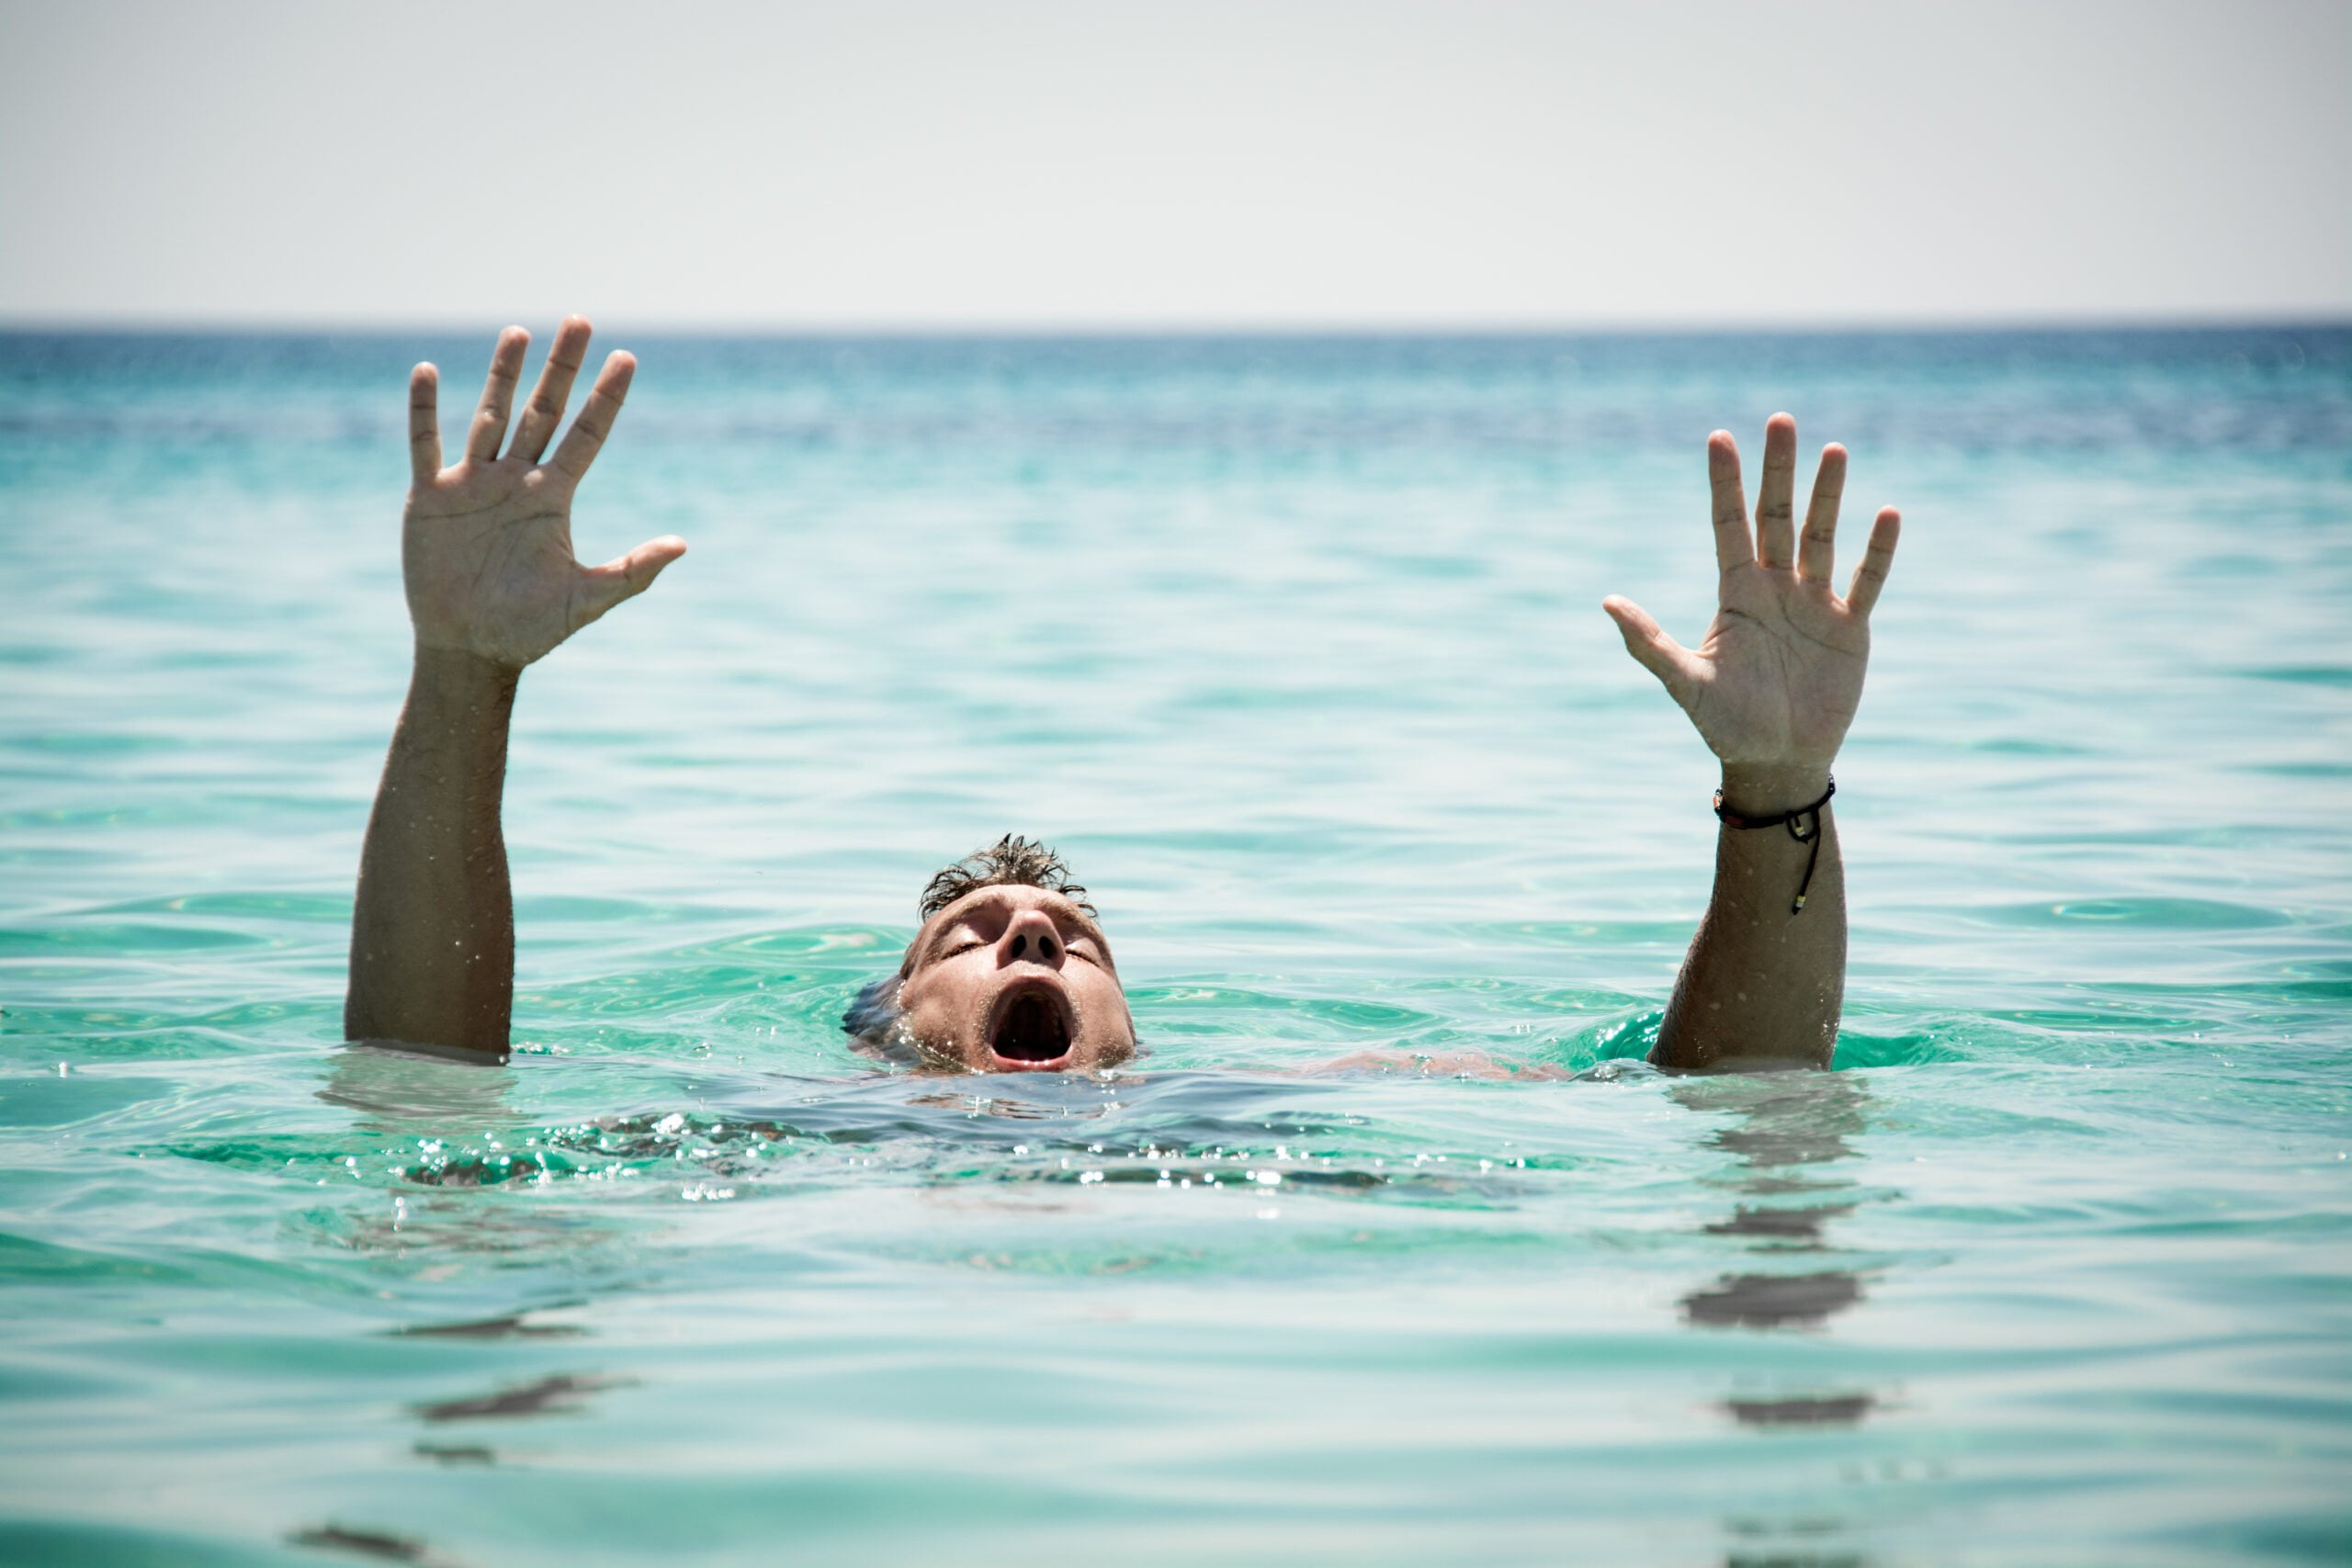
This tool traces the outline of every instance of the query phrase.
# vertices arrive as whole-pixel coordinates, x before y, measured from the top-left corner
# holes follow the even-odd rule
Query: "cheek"
[[[936,982],[941,978],[934,974],[919,986],[910,986],[901,995],[903,1026],[924,1051],[946,1057],[968,1070],[981,1070],[988,1063],[984,1046],[973,1038],[971,1008],[959,1006],[960,988]]]
[[[940,1035],[946,1014],[939,987],[927,984],[919,986],[910,984],[901,991],[899,1000],[903,1022],[919,1039],[934,1040]]]
[[[902,1004],[910,1010],[919,1007],[933,1007],[952,999],[961,988],[957,963],[953,959],[943,959],[927,964],[906,982],[901,990]]]
[[[1077,992],[1088,1033],[1100,1037],[1126,1037],[1132,1032],[1125,994],[1118,982],[1106,972],[1089,969],[1087,983]]]

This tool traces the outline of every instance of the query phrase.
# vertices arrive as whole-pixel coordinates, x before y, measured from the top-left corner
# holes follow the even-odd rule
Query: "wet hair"
[[[1068,865],[1051,847],[1019,835],[1009,834],[937,872],[919,899],[919,919],[924,922],[970,892],[990,886],[1031,886],[1063,894],[1091,916],[1098,913],[1085,897],[1087,888],[1071,881]],[[920,1054],[906,1033],[898,994],[906,976],[902,968],[863,985],[842,1016],[842,1026],[858,1046],[888,1060],[914,1061]]]
[[[931,880],[919,900],[919,916],[923,922],[974,890],[991,886],[1030,886],[1063,894],[1091,916],[1098,914],[1085,897],[1087,888],[1071,881],[1068,866],[1052,848],[1022,836],[1007,834],[995,842],[939,871]]]
[[[903,976],[895,969],[863,984],[840,1020],[842,1029],[851,1037],[854,1049],[883,1060],[911,1064],[921,1055],[902,1026],[905,1017],[899,999]]]

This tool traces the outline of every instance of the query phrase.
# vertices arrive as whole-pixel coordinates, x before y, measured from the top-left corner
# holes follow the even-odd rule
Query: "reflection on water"
[[[577,1325],[531,1323],[515,1314],[499,1317],[463,1323],[406,1326],[389,1331],[391,1337],[468,1339],[558,1338],[579,1337],[587,1331]]]
[[[443,1466],[493,1466],[499,1461],[496,1450],[485,1444],[443,1444],[420,1441],[412,1445],[411,1452],[417,1458]]]
[[[628,1386],[635,1380],[556,1373],[518,1387],[499,1390],[492,1394],[427,1403],[414,1406],[414,1413],[424,1421],[435,1423],[483,1419],[504,1419],[580,1412],[591,1395],[616,1387]]]
[[[1813,1398],[1757,1399],[1732,1398],[1724,1402],[1724,1407],[1740,1425],[1761,1427],[1849,1425],[1860,1422],[1878,1404],[1874,1396],[1866,1393]]]
[[[1840,1551],[1816,1551],[1796,1543],[1733,1551],[1726,1559],[1726,1568],[1867,1568],[1871,1560],[1860,1554]],[[1839,1528],[1833,1523],[1806,1524],[1787,1532],[1801,1537],[1817,1530],[1826,1534]],[[1759,1528],[1754,1533],[1760,1535],[1775,1533]]]
[[[506,1122],[514,1073],[508,1066],[423,1053],[408,1048],[354,1043],[334,1051],[329,1080],[318,1092],[320,1100],[360,1112],[362,1131],[396,1135],[406,1130],[427,1129],[446,1137],[492,1131]]]
[[[434,1551],[420,1540],[379,1530],[350,1529],[337,1524],[293,1531],[287,1536],[288,1544],[332,1552],[339,1555],[410,1565],[413,1568],[467,1568],[466,1564]]]
[[[1712,1288],[1694,1292],[1682,1301],[1690,1321],[1698,1325],[1770,1328],[1793,1326],[1818,1327],[1832,1315],[1849,1310],[1863,1298],[1859,1280],[1849,1273],[1835,1270],[1807,1275],[1757,1274],[1727,1276]]]
[[[1707,1234],[1758,1237],[1758,1250],[1819,1250],[1822,1245],[1822,1227],[1828,1220],[1852,1212],[1853,1203],[1761,1208],[1741,1205],[1731,1219],[1705,1226]]]
[[[1711,1136],[1711,1145],[1736,1158],[1732,1173],[1717,1181],[1743,1199],[1814,1198],[1815,1201],[1738,1202],[1730,1217],[1706,1224],[1704,1234],[1744,1238],[1751,1252],[1813,1254],[1831,1250],[1824,1234],[1829,1222],[1852,1213],[1860,1200],[1828,1201],[1830,1195],[1852,1189],[1851,1179],[1826,1168],[1855,1156],[1847,1138],[1863,1131],[1868,1092],[1862,1080],[1851,1075],[1789,1072],[1749,1077],[1693,1078],[1676,1084],[1672,1097],[1690,1110],[1730,1114],[1735,1120]],[[1757,1328],[1818,1327],[1863,1301],[1862,1281],[1850,1270],[1834,1269],[1728,1274],[1682,1298],[1683,1308],[1692,1325]]]
[[[1865,1131],[1870,1097],[1866,1083],[1855,1075],[1791,1072],[1751,1077],[1689,1078],[1673,1086],[1672,1098],[1691,1110],[1730,1115],[1707,1141],[1736,1161],[1715,1182],[1736,1199],[1731,1217],[1704,1224],[1702,1235],[1736,1239],[1756,1255],[1811,1258],[1837,1251],[1826,1229],[1865,1201],[1840,1164],[1858,1157],[1849,1140]],[[1680,1303],[1688,1324],[1705,1329],[1819,1331],[1866,1300],[1860,1277],[1849,1269],[1730,1272],[1686,1294]],[[1775,1521],[1738,1516],[1724,1522],[1736,1543],[1725,1568],[1858,1568],[1865,1560],[1838,1544],[1853,1527],[1849,1519],[1815,1515]],[[1739,1427],[1779,1433],[1858,1427],[1883,1402],[1875,1391],[1810,1390],[1727,1394],[1717,1405]]]

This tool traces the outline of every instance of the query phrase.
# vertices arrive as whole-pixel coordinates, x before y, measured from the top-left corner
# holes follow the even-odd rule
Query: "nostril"
[[[1054,955],[1054,942],[1050,937],[1040,934],[1038,938],[1039,954],[1041,959],[1050,961]]]
[[[1012,949],[1012,955],[1017,958],[1023,955],[1028,940],[1025,932],[1015,935]]]

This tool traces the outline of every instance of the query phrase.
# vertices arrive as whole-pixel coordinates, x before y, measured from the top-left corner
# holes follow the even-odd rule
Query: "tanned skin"
[[[610,355],[571,429],[544,463],[591,338],[590,323],[575,315],[560,325],[537,388],[508,440],[510,412],[530,338],[519,326],[502,333],[460,460],[443,468],[435,367],[420,364],[411,378],[412,483],[402,524],[403,575],[415,638],[413,673],[366,835],[355,912],[345,1025],[346,1038],[435,1047],[497,1060],[508,1052],[514,946],[511,887],[500,822],[509,720],[522,671],[590,622],[647,588],[687,547],[674,536],[657,538],[603,566],[588,568],[574,559],[569,526],[572,494],[608,435],[635,371],[630,355]]]
[[[514,959],[512,898],[500,821],[509,720],[523,670],[623,600],[643,592],[686,545],[664,536],[594,569],[572,557],[571,498],[613,426],[635,367],[628,354],[609,355],[571,431],[545,461],[590,340],[589,323],[575,316],[561,324],[534,395],[506,439],[529,336],[518,327],[502,334],[461,459],[442,467],[434,367],[417,366],[411,383],[413,480],[402,527],[404,580],[415,637],[414,670],[363,846],[345,1013],[345,1036],[502,1060],[508,1050]],[[1747,816],[1770,815],[1816,800],[1861,696],[1870,614],[1895,550],[1897,513],[1881,511],[1845,599],[1829,589],[1832,547],[1847,460],[1841,447],[1825,449],[1800,545],[1792,516],[1795,423],[1783,413],[1768,423],[1763,478],[1751,530],[1733,438],[1718,431],[1709,446],[1721,608],[1697,650],[1685,649],[1623,597],[1603,602],[1634,657],[1658,677],[1722,761],[1725,804]],[[1847,920],[1833,813],[1823,809],[1819,862],[1802,913],[1789,909],[1811,848],[1778,829],[1722,832],[1713,896],[1679,979],[1652,1060],[1680,1070],[1828,1065],[1842,997]],[[1133,1026],[1101,931],[1062,896],[1027,887],[979,890],[933,919],[908,951],[901,1001],[929,1053],[978,1070],[1061,1070],[1102,1066],[1133,1050]],[[988,1040],[1008,1003],[1028,1002],[1036,1038]]]
[[[1683,649],[1635,604],[1616,595],[1603,601],[1630,653],[1661,681],[1721,761],[1724,805],[1745,818],[1773,816],[1819,800],[1860,698],[1869,651],[1869,620],[1894,558],[1901,519],[1893,507],[1880,510],[1844,599],[1831,589],[1834,542],[1848,459],[1835,444],[1823,451],[1801,537],[1793,521],[1796,423],[1784,412],[1768,422],[1762,477],[1751,529],[1735,439],[1718,430],[1708,445],[1720,605],[1698,649]],[[1713,895],[1678,979],[1651,1060],[1663,1067],[1695,1070],[1829,1065],[1836,1040],[1846,964],[1847,906],[1833,810],[1819,811],[1819,857],[1803,909],[1791,909],[1813,848],[1781,829],[1720,829]]]

